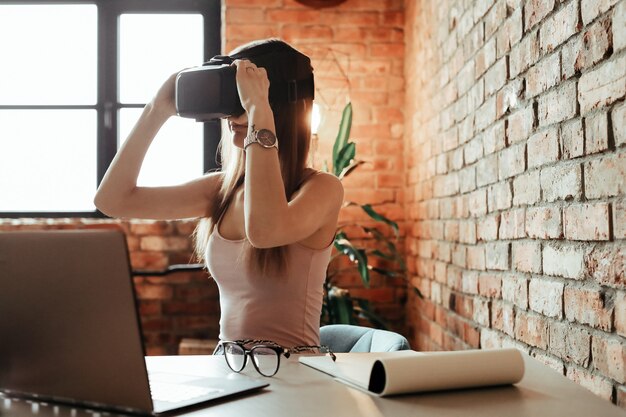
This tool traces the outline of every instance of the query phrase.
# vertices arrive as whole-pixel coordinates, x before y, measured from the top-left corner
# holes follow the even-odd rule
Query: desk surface
[[[336,382],[329,376],[298,363],[297,359],[283,360],[278,374],[267,380],[270,386],[256,393],[235,399],[209,403],[204,408],[177,415],[200,417],[221,416],[336,416],[372,416],[438,416],[523,417],[550,416],[585,417],[601,416],[605,417],[626,416],[624,411],[602,399],[535,360],[524,355],[526,370],[523,380],[514,386],[484,389],[477,389],[380,398]],[[203,376],[217,376],[229,374],[222,356],[169,356],[169,357],[147,357],[148,368],[153,372],[171,372]],[[34,403],[24,400],[10,400],[0,395],[0,417],[25,417],[29,416],[50,417],[100,417],[116,415],[104,412],[82,411],[69,407]],[[261,378],[252,367],[247,367],[244,373],[252,378]]]

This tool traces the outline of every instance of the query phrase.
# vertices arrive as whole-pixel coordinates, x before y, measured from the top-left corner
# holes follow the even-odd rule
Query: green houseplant
[[[334,241],[334,246],[337,250],[331,259],[331,265],[328,270],[324,286],[324,301],[322,315],[322,324],[359,324],[360,320],[365,320],[377,328],[388,328],[384,320],[376,314],[368,300],[351,296],[349,290],[339,287],[336,282],[339,275],[355,268],[358,272],[363,286],[369,289],[371,273],[378,274],[386,278],[398,278],[407,279],[405,263],[396,245],[399,237],[399,228],[397,223],[380,214],[369,204],[359,204],[347,201],[344,206],[358,206],[376,223],[376,227],[365,226],[354,222],[339,224]],[[332,173],[341,180],[355,171],[364,161],[355,159],[356,153],[356,144],[349,141],[352,119],[352,106],[349,102],[343,111],[338,133],[333,147],[332,158]],[[349,236],[345,229],[349,227],[355,227],[376,241],[373,249],[359,244]],[[349,267],[333,268],[333,261],[342,257],[349,257]],[[324,170],[329,171],[327,162]],[[414,289],[418,295],[419,291]]]

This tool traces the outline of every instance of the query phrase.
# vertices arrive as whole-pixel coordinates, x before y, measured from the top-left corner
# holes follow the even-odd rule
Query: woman
[[[236,81],[244,113],[227,119],[232,138],[221,140],[223,169],[181,185],[165,187],[138,187],[136,182],[145,155],[158,130],[176,112],[174,102],[175,73],[168,79],[146,107],[126,141],[114,159],[96,194],[95,204],[102,212],[115,217],[161,219],[203,218],[196,233],[196,248],[219,287],[221,309],[220,340],[269,339],[285,347],[319,344],[319,320],[322,302],[322,289],[343,196],[343,186],[335,176],[306,168],[310,136],[311,99],[300,99],[293,103],[270,103],[268,72],[275,73],[294,65],[290,60],[269,60],[262,69],[253,63],[260,52],[278,50],[299,53],[282,41],[271,39],[247,44],[230,53],[237,68]]]

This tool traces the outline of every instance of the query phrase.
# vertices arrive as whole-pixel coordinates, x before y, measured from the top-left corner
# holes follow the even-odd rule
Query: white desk
[[[297,358],[288,360],[281,358],[281,366],[277,375],[267,380],[270,386],[258,392],[237,398],[207,404],[205,408],[187,412],[184,416],[230,416],[234,417],[247,416],[341,417],[380,416],[428,416],[533,417],[556,416],[579,417],[599,417],[626,416],[625,412],[583,388],[530,357],[524,355],[526,367],[524,379],[518,385],[497,388],[456,391],[380,398],[338,383],[328,376],[297,362]],[[218,376],[230,373],[222,356],[169,356],[169,357],[147,357],[149,370],[159,372],[172,372],[203,376]],[[43,405],[34,405],[23,400],[9,400],[0,396],[0,417],[25,417],[30,416],[53,417],[102,417],[115,415],[103,412],[87,412],[63,406]],[[243,373],[254,378],[261,378],[250,365]],[[230,378],[238,378],[233,373]]]

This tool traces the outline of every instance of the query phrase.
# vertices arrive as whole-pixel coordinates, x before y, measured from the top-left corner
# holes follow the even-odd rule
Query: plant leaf
[[[346,167],[343,170],[338,176],[340,180],[347,176],[355,169],[360,165],[365,164],[365,161],[360,160],[356,160],[351,163]]]
[[[382,215],[374,210],[370,204],[365,204],[360,206],[370,217],[377,221],[382,222],[392,227],[395,233],[396,238],[398,238],[399,232],[399,228],[397,223],[393,221]]]
[[[335,248],[348,256],[352,261],[357,263],[357,267],[362,280],[365,287],[368,288],[370,280],[369,273],[367,255],[364,250],[355,248],[350,241],[346,238],[345,234],[342,232],[336,236],[334,243]]]
[[[353,160],[355,156],[356,150],[356,143],[350,142],[345,145],[339,152],[334,162],[334,173],[337,177],[343,172],[346,167],[350,165]]]
[[[376,267],[371,267],[371,270],[380,274],[387,277],[392,278],[398,276],[398,273],[395,272],[390,270],[378,268]]]
[[[333,162],[337,163],[336,162],[340,151],[344,148],[347,143],[350,133],[352,121],[352,106],[349,102],[345,107],[342,113],[342,117],[339,128],[337,136],[333,148]],[[336,168],[334,172],[337,172]]]
[[[329,297],[330,307],[333,311],[333,315],[335,319],[335,324],[352,324],[355,322],[354,317],[353,303],[352,298],[348,295],[340,295],[334,294]]]

